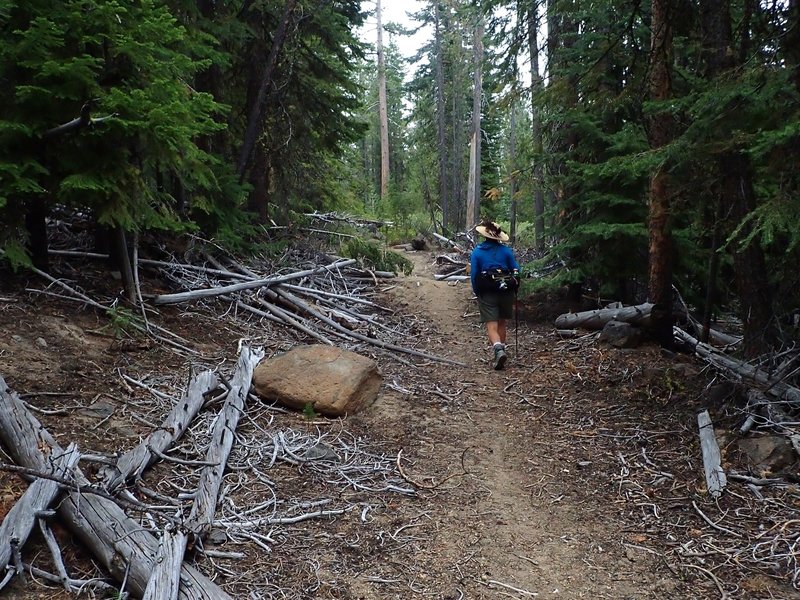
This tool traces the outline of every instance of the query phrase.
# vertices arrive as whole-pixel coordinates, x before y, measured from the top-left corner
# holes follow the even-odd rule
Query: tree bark
[[[247,125],[237,165],[237,172],[240,182],[244,180],[245,174],[252,155],[252,152],[262,128],[262,122],[264,106],[269,88],[272,82],[272,76],[278,61],[278,56],[286,39],[291,15],[297,3],[297,0],[286,0],[281,18],[277,29],[273,38],[273,42],[261,77],[257,94],[255,100],[250,108]]]
[[[117,581],[126,581],[129,590],[138,597],[143,594],[151,574],[157,547],[155,538],[127,515],[116,503],[104,497],[74,490],[66,490],[64,499],[58,505],[58,515],[70,530],[92,551],[99,562]],[[8,453],[17,465],[47,473],[50,468],[50,457],[62,455],[64,451],[52,436],[8,388],[0,376],[0,437]],[[183,600],[232,600],[229,596],[210,580],[190,566],[183,565],[181,573],[182,584],[179,597]],[[75,482],[84,487],[89,482],[77,467],[74,472]]]
[[[484,20],[480,18],[474,32],[473,55],[473,89],[472,128],[470,151],[470,160],[465,221],[465,231],[470,229],[480,220],[481,170],[481,119],[482,97],[482,70],[483,48]]]
[[[539,46],[537,41],[539,30],[539,21],[537,13],[537,3],[531,3],[528,9],[528,41],[531,64],[531,101],[532,129],[534,156],[534,229],[536,246],[539,251],[544,250],[544,238],[545,234],[544,211],[545,205],[544,200],[543,179],[544,143],[541,113],[539,107],[540,95],[544,87],[543,79],[540,73],[539,62]]]
[[[436,101],[437,135],[437,143],[439,174],[439,201],[442,213],[442,222],[443,228],[442,233],[444,233],[444,228],[450,225],[450,188],[448,184],[448,164],[445,123],[444,80],[444,63],[442,43],[442,32],[440,18],[440,2],[436,0],[434,9],[435,29],[435,53]]]
[[[649,298],[658,308],[653,316],[654,335],[663,347],[672,347],[674,343],[672,328],[673,324],[672,309],[673,243],[670,226],[671,194],[669,177],[665,169],[666,165],[662,163],[651,177],[648,224],[649,236]],[[653,0],[652,7],[651,71],[649,84],[650,98],[657,102],[668,100],[671,94],[672,48],[672,0]],[[670,111],[662,109],[651,118],[649,133],[650,148],[657,150],[671,142],[674,125]]]
[[[382,201],[388,199],[388,189],[390,173],[389,152],[388,108],[386,84],[386,69],[382,37],[381,0],[376,0],[377,40],[378,80],[379,110],[380,148],[381,159],[380,182],[380,197]]]

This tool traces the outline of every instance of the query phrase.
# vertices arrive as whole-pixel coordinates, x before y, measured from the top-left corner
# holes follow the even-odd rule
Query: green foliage
[[[413,271],[413,263],[398,253],[387,249],[383,245],[373,241],[364,240],[360,238],[350,238],[343,244],[341,249],[343,256],[358,260],[366,267],[373,270],[388,271],[395,273],[401,272],[407,275]]]
[[[304,405],[303,412],[302,410],[303,415],[307,420],[311,421],[315,420],[320,415],[315,411],[313,402],[308,402]]]
[[[134,337],[141,334],[144,327],[141,317],[132,312],[130,309],[116,305],[105,312],[110,322],[102,328],[111,332],[114,337],[118,339],[125,337]]]

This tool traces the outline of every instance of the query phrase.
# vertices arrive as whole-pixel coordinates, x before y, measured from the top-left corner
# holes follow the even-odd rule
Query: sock
[[[503,349],[505,348],[505,345],[500,342],[496,342],[498,343],[494,343],[493,348],[494,350]]]

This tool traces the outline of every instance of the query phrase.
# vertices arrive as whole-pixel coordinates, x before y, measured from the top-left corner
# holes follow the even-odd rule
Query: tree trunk
[[[752,225],[748,223],[740,230],[737,239],[732,243],[735,278],[739,296],[744,331],[743,350],[746,357],[751,358],[770,351],[778,333],[772,312],[773,299],[762,248],[756,241],[749,241],[745,247],[741,245],[752,231]],[[748,156],[734,147],[728,147],[717,156],[717,165],[720,175],[719,204],[732,206],[730,228],[736,228],[747,219],[757,206],[751,163]],[[730,0],[703,0],[700,7],[707,78],[713,80],[735,67],[730,4]]]
[[[380,197],[382,201],[388,199],[388,187],[390,174],[389,157],[389,144],[388,111],[386,83],[386,71],[382,37],[381,0],[376,1],[377,39],[378,81],[379,110],[380,148],[381,160],[380,183]]]
[[[450,188],[448,184],[448,163],[446,139],[444,91],[444,63],[442,43],[442,31],[440,21],[440,5],[438,0],[435,3],[434,15],[435,19],[435,48],[436,106],[437,128],[437,142],[439,173],[439,200],[442,212],[442,219],[443,231],[450,223]]]
[[[539,21],[537,13],[537,3],[532,3],[528,10],[528,33],[529,51],[531,63],[531,91],[532,129],[534,157],[533,177],[534,181],[534,228],[536,247],[540,250],[544,249],[545,226],[544,221],[544,198],[543,179],[544,143],[541,113],[539,109],[540,95],[543,90],[544,85],[539,66],[539,48],[537,39],[539,31]]]
[[[673,334],[672,297],[673,242],[670,228],[671,194],[669,177],[662,162],[651,177],[648,224],[649,234],[649,288],[650,300],[657,306],[652,315],[654,334],[663,347],[672,347],[674,343]],[[672,49],[671,0],[654,0],[652,6],[651,69],[649,87],[651,100],[658,102],[667,100],[671,94]],[[663,109],[651,118],[649,132],[650,148],[657,150],[671,142],[674,123],[670,112]]]
[[[517,107],[515,102],[511,108],[510,122],[509,127],[509,153],[510,157],[509,162],[510,221],[510,230],[509,235],[512,246],[516,239],[517,215],[516,180],[516,147]]]
[[[278,58],[286,37],[290,19],[298,0],[286,0],[280,22],[274,36],[273,41],[260,81],[256,98],[250,108],[247,125],[237,165],[237,172],[240,182],[244,180],[245,174],[252,155],[252,152],[262,128],[262,122],[264,106]]]
[[[26,228],[29,235],[29,247],[31,254],[31,259],[34,266],[43,271],[49,271],[48,243],[46,223],[47,207],[44,199],[38,197],[31,200],[25,216]]]
[[[481,176],[481,118],[482,96],[482,69],[484,22],[482,17],[475,28],[473,50],[473,89],[472,128],[470,151],[470,160],[465,223],[465,230],[469,230],[480,218]]]
[[[248,206],[249,210],[256,214],[259,222],[264,224],[268,223],[269,215],[268,204],[269,206],[268,179],[268,160],[265,150],[261,144],[257,144],[252,153],[251,166],[249,170],[249,181],[252,187],[248,200]]]
[[[745,246],[741,245],[752,231],[752,224],[748,223],[740,231],[738,236],[733,243],[733,255],[735,276],[740,303],[740,313],[744,326],[743,352],[747,358],[752,358],[771,351],[778,336],[777,326],[773,313],[773,295],[763,251],[757,240],[752,240]],[[720,161],[723,177],[723,197],[732,202],[737,223],[742,223],[755,209],[757,204],[752,179],[752,170],[749,157],[738,151],[721,156]]]

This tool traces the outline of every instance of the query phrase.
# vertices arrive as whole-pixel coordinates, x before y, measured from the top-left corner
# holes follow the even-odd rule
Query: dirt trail
[[[304,521],[275,533],[278,539],[265,554],[263,547],[224,544],[221,549],[245,552],[245,559],[228,562],[218,581],[239,598],[248,581],[263,585],[265,596],[310,600],[443,600],[513,598],[700,599],[720,598],[719,590],[697,569],[681,569],[680,548],[704,527],[690,501],[702,499],[702,466],[697,448],[694,413],[703,381],[675,358],[665,359],[656,348],[642,347],[632,352],[612,351],[591,341],[566,341],[556,337],[550,316],[519,324],[519,356],[515,356],[513,331],[508,367],[499,373],[489,369],[489,351],[467,283],[435,282],[430,252],[409,252],[415,273],[384,286],[388,304],[400,305],[410,335],[398,342],[464,363],[461,367],[360,347],[379,361],[385,380],[378,401],[360,414],[321,425],[357,439],[384,457],[400,456],[401,475],[416,486],[417,495],[343,487],[295,466],[274,466],[275,496],[288,503],[323,498],[354,508],[337,518]],[[63,442],[73,441],[92,452],[120,452],[134,445],[149,429],[125,411],[128,401],[143,410],[155,410],[148,392],[135,393],[117,374],[123,372],[143,379],[152,375],[178,388],[192,361],[151,343],[123,349],[103,318],[77,307],[44,298],[29,298],[12,290],[0,306],[0,328],[9,334],[0,341],[0,371],[14,389],[29,393],[43,409],[70,407],[69,417],[40,415],[46,426]],[[210,364],[231,366],[240,337],[264,335],[256,322],[246,330],[238,323],[182,307],[160,312],[165,326],[203,346]],[[0,594],[17,600],[67,598],[67,594],[19,580]],[[306,417],[255,406],[265,427],[308,428]],[[0,515],[4,514],[25,487],[12,476],[0,472]],[[766,593],[732,598],[790,598],[783,585],[755,581]],[[72,568],[85,564],[85,553],[60,532]],[[264,341],[274,351],[285,350],[292,341],[270,334]],[[26,547],[26,555],[41,561],[42,544]],[[164,472],[154,468],[147,481],[155,486]],[[218,574],[213,564],[196,557],[199,567]],[[544,306],[526,306],[527,313],[543,315]]]
[[[430,364],[413,398],[390,392],[382,396],[366,419],[395,421],[389,428],[405,432],[408,477],[434,488],[421,490],[420,525],[413,535],[429,540],[410,553],[408,547],[402,551],[402,561],[424,572],[439,598],[663,598],[665,589],[675,589],[677,583],[663,581],[645,554],[632,557],[622,542],[621,523],[615,519],[614,511],[598,502],[593,490],[573,481],[577,467],[550,410],[556,386],[567,366],[553,363],[544,335],[522,323],[519,336],[519,357],[511,356],[507,369],[498,373],[488,368],[489,349],[477,319],[468,283],[451,284],[434,281],[429,253],[407,253],[416,266],[413,275],[402,280],[393,293],[414,312],[430,320],[439,334],[430,339],[440,354],[465,362],[466,368]],[[385,589],[369,598],[413,598],[415,593]]]

